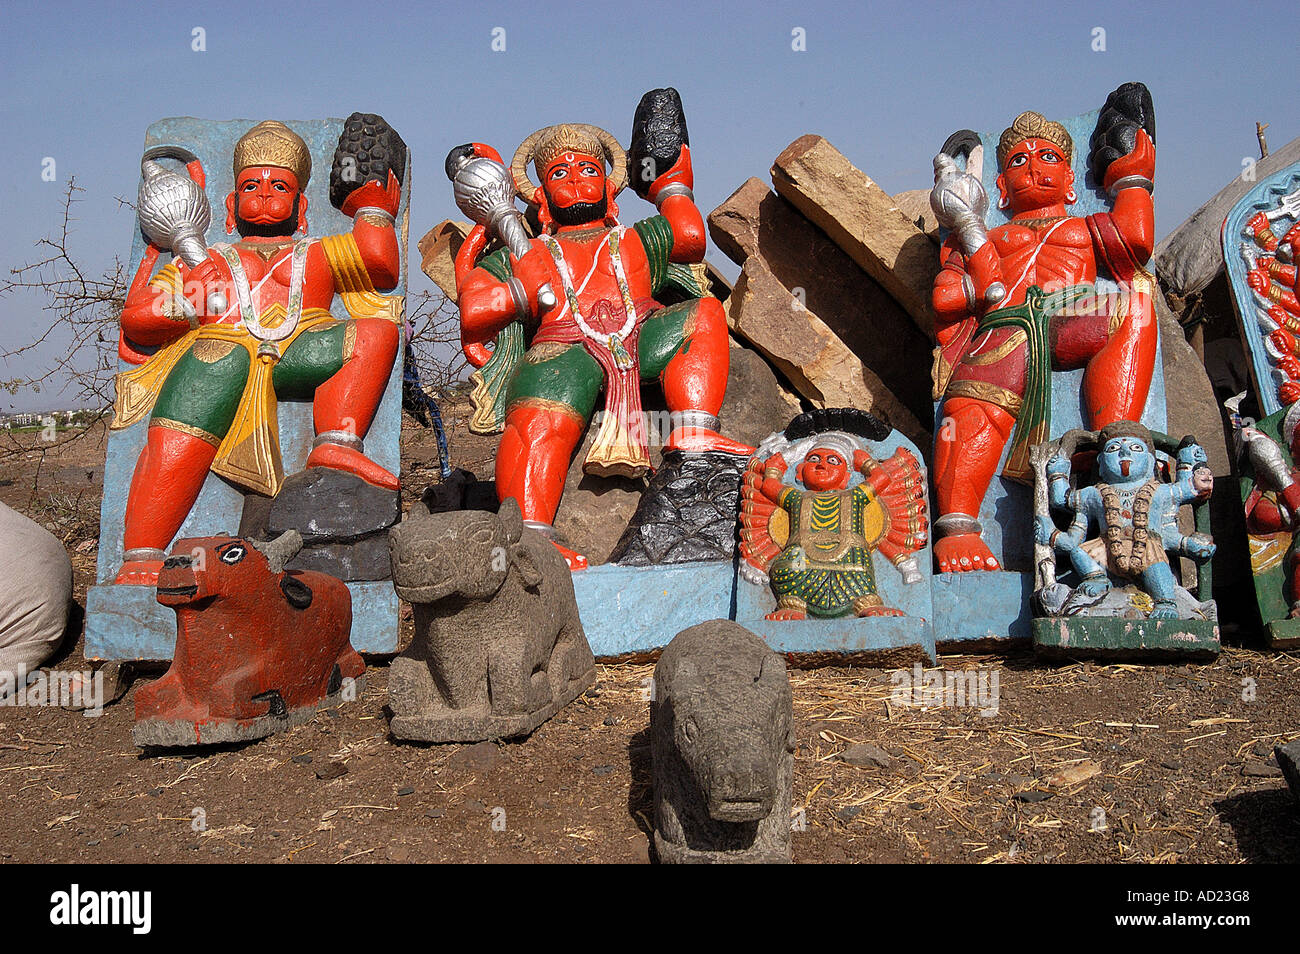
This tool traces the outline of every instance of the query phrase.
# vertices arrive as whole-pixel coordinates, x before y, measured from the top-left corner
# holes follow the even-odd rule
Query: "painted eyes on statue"
[[[220,553],[221,562],[231,565],[236,564],[242,560],[246,554],[246,549],[241,545],[237,544],[229,547]]]
[[[1104,449],[1104,453],[1111,454],[1119,453],[1125,446],[1125,441],[1117,439],[1106,444]],[[1146,449],[1145,445],[1138,441],[1131,441],[1127,446],[1130,453],[1135,454],[1145,453]]]
[[[601,170],[597,166],[590,164],[582,164],[579,169],[579,174],[584,177],[595,178],[601,174]],[[548,177],[550,181],[557,181],[568,177],[569,171],[567,167],[561,166],[552,171]]]
[[[1051,150],[1045,150],[1037,154],[1038,158],[1042,161],[1049,163],[1060,163],[1062,160],[1060,155]],[[1017,167],[1025,165],[1029,160],[1029,155],[1025,153],[1021,153],[1012,157],[1008,162],[1009,167]]]
[[[836,455],[832,454],[825,457],[825,463],[832,466],[838,466],[845,462]],[[811,454],[806,457],[806,461],[812,463],[822,462],[821,456],[816,454]]]
[[[286,193],[289,191],[285,183],[281,181],[277,180],[272,183],[272,187],[276,192]],[[249,180],[243,187],[244,192],[249,193],[257,191],[258,185],[256,180]]]

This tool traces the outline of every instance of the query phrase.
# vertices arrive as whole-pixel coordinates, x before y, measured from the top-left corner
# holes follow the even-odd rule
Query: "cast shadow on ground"
[[[1277,787],[1239,793],[1215,802],[1214,807],[1222,820],[1231,827],[1241,854],[1248,863],[1300,863],[1300,805],[1283,780],[1278,778]]]

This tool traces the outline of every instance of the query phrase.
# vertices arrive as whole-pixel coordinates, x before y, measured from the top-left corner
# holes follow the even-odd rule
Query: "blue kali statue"
[[[1166,484],[1157,477],[1153,438],[1146,426],[1130,421],[1118,421],[1098,433],[1097,484],[1070,490],[1071,459],[1058,452],[1047,461],[1048,501],[1052,509],[1074,512],[1069,530],[1059,530],[1048,515],[1037,516],[1035,530],[1037,541],[1067,555],[1082,580],[1063,605],[1059,615],[1070,616],[1101,602],[1112,589],[1111,577],[1137,582],[1155,601],[1150,619],[1177,619],[1180,615],[1177,606],[1177,584],[1167,550],[1203,563],[1213,556],[1216,544],[1204,533],[1182,534],[1177,522],[1179,506],[1210,496],[1214,480],[1203,448],[1189,437],[1178,448],[1174,481]],[[1099,528],[1100,536],[1085,540],[1090,523]]]

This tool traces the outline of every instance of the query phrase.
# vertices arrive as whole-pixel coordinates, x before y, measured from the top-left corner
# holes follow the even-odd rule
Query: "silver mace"
[[[962,242],[967,256],[971,256],[989,240],[985,221],[989,200],[978,176],[969,171],[960,171],[951,156],[941,153],[933,158],[934,184],[930,197],[930,204],[940,225],[956,233]],[[992,282],[984,292],[985,303],[994,307],[1006,297],[1006,290],[1001,282]]]
[[[194,154],[180,147],[172,146],[157,146],[146,151],[141,160],[142,179],[137,196],[137,212],[141,229],[147,239],[157,247],[170,250],[193,269],[207,260],[207,246],[203,236],[211,222],[211,208],[204,190],[192,179],[168,170],[153,160],[161,158],[172,158],[187,162],[197,161]],[[208,314],[223,314],[229,306],[225,297],[219,290],[208,293],[206,301]],[[181,295],[181,308],[192,325],[197,325],[197,317],[191,304]]]
[[[510,173],[503,164],[490,158],[466,156],[456,165],[452,177],[454,197],[458,208],[474,222],[487,228],[489,233],[502,240],[515,258],[521,258],[532,248],[524,224],[523,216],[513,204],[514,188]],[[538,289],[538,304],[544,312],[556,307],[557,298],[547,282]]]

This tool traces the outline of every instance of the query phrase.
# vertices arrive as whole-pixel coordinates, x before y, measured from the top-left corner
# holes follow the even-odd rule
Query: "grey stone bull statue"
[[[391,663],[388,700],[392,711],[391,732],[398,738],[434,742],[467,742],[527,735],[593,684],[595,676],[594,658],[580,622],[570,570],[554,546],[538,532],[523,526],[517,502],[507,499],[497,515],[480,510],[431,514],[419,506],[388,534],[393,579],[398,595],[413,604],[415,633],[409,648]]]
[[[791,810],[793,762],[792,698],[784,658],[770,650],[763,641],[733,621],[717,620],[690,627],[677,635],[664,651],[655,671],[650,720],[653,766],[655,813],[654,841],[659,860],[666,863],[789,863],[791,859]]]

